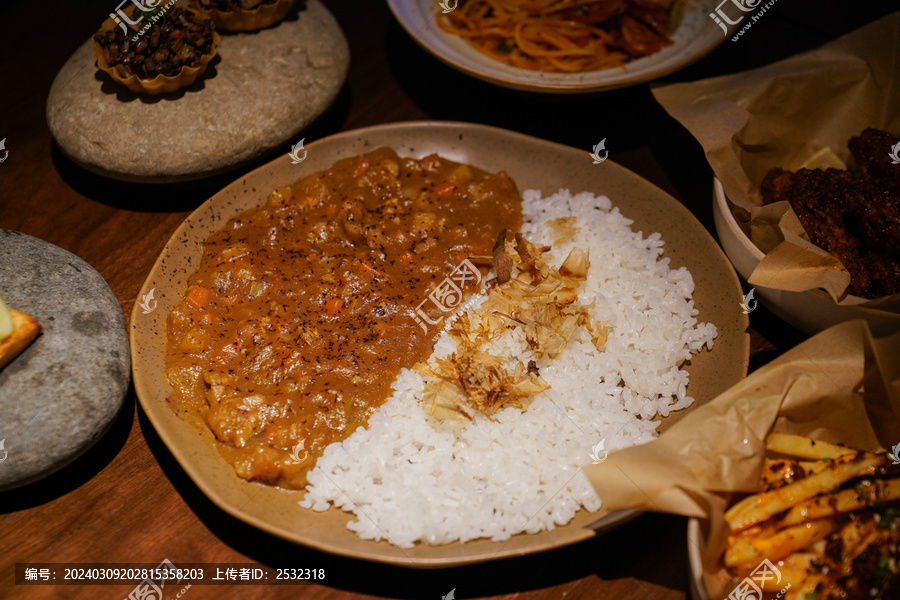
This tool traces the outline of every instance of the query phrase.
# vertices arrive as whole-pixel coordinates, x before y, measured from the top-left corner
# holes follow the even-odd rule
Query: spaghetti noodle
[[[457,10],[436,16],[437,25],[445,31],[461,36],[481,52],[501,62],[515,66],[539,71],[577,72],[590,71],[620,66],[632,59],[653,54],[669,44],[669,9],[673,0],[461,0]]]

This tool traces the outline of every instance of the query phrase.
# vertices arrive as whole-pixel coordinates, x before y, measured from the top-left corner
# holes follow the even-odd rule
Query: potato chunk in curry
[[[432,155],[420,159],[400,158],[390,149],[379,149],[365,155],[342,160],[328,170],[308,176],[287,187],[274,189],[265,205],[239,214],[206,240],[199,270],[191,276],[184,299],[168,316],[167,372],[174,391],[170,402],[176,411],[206,425],[214,434],[220,451],[242,478],[293,489],[306,486],[306,474],[328,444],[345,439],[392,394],[391,385],[401,370],[428,358],[441,327],[425,328],[415,318],[416,308],[449,271],[467,257],[487,257],[500,230],[518,231],[521,225],[521,199],[514,183],[503,171],[494,175]]]

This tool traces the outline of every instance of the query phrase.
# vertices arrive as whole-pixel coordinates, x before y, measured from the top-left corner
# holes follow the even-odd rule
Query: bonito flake
[[[488,282],[489,294],[485,302],[469,315],[462,314],[448,333],[457,341],[457,350],[447,357],[436,359],[434,368],[421,362],[415,369],[428,378],[422,397],[426,411],[437,419],[473,419],[476,409],[490,418],[498,408],[508,404],[526,409],[522,401],[549,389],[549,385],[541,376],[534,360],[527,365],[490,353],[491,343],[511,329],[520,329],[535,358],[552,360],[562,352],[579,327],[586,328],[595,347],[600,348],[606,343],[608,329],[591,322],[587,306],[578,303],[578,290],[590,267],[588,251],[578,248],[573,249],[558,269],[545,261],[544,254],[550,250],[549,246],[538,248],[516,233],[514,242],[507,242],[505,229],[500,235],[494,250],[494,263],[497,277]]]

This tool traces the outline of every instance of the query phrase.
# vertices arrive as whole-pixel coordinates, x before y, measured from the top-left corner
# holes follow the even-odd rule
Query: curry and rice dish
[[[384,149],[336,163],[332,168],[272,192],[266,205],[239,215],[206,241],[203,258],[183,301],[169,316],[167,363],[175,410],[200,417],[214,433],[221,450],[242,478],[294,489],[305,487],[307,471],[328,444],[346,438],[384,402],[399,371],[429,357],[439,329],[423,330],[414,318],[418,298],[426,298],[430,287],[465,257],[489,257],[499,230],[517,231],[521,223],[521,200],[514,184],[503,172],[493,175],[431,155],[419,160],[401,159],[392,151]],[[292,457],[292,449],[300,445],[310,458],[299,465]]]
[[[592,463],[590,452],[602,441],[608,451],[650,441],[657,435],[658,417],[692,405],[684,363],[714,343],[716,326],[698,321],[690,272],[669,265],[660,235],[637,232],[607,197],[561,190],[547,198],[532,189],[521,194],[506,173],[491,174],[432,155],[415,161],[381,148],[272,192],[266,205],[238,215],[207,239],[199,270],[190,277],[183,301],[168,316],[167,373],[174,390],[170,402],[181,417],[213,432],[221,453],[242,479],[304,491],[298,507],[320,511],[335,507],[357,514],[347,527],[364,539],[385,540],[402,547],[486,538],[501,540],[523,532],[537,532],[568,523],[579,510],[597,511],[602,502],[581,470]]]

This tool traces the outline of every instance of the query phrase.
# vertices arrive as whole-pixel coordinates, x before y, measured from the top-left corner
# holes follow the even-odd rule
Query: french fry
[[[761,482],[765,488],[775,487],[780,484],[791,482],[798,478],[798,474],[802,473],[805,474],[806,470],[801,467],[798,461],[787,459],[767,459],[761,474]]]
[[[800,460],[781,457],[779,458],[767,458],[761,474],[761,482],[764,488],[772,488],[781,483],[787,483],[828,470],[831,460]]]
[[[775,562],[803,549],[834,532],[838,527],[835,521],[828,519],[823,519],[783,529],[771,535],[749,536],[743,536],[735,539],[733,545],[726,550],[725,557],[725,565],[737,569],[752,569],[765,559]]]
[[[755,580],[763,591],[772,592],[778,592],[789,584],[792,588],[812,584],[821,579],[812,567],[821,559],[821,553],[807,551],[797,552],[779,561],[777,567],[781,575],[781,579],[759,579]],[[734,569],[737,578],[750,577],[754,569]]]
[[[847,481],[863,474],[877,466],[885,463],[884,457],[876,455],[864,455],[860,457],[852,457],[848,455],[833,461],[827,470],[783,487],[751,496],[739,502],[726,512],[726,519],[732,531],[739,531],[764,520],[814,496],[832,491]]]
[[[831,461],[825,460],[798,460],[787,458],[770,459],[765,460],[765,465],[761,474],[761,482],[764,488],[772,488],[781,483],[788,483],[828,470]]]
[[[762,590],[769,592],[779,592],[790,583],[792,589],[807,586],[815,587],[818,582],[824,580],[823,576],[810,567],[821,558],[820,554],[809,552],[797,552],[779,561],[778,568],[781,574],[781,581],[766,579],[760,586]]]
[[[826,442],[789,434],[773,433],[766,438],[766,447],[769,451],[805,459],[833,459],[850,454],[854,454],[856,450],[851,449]]]
[[[886,455],[865,452],[787,434],[773,434],[766,439],[766,447],[775,457],[767,458],[760,476],[763,491],[738,502],[725,513],[731,530],[723,562],[736,578],[750,577],[763,559],[776,562],[781,578],[755,579],[767,597],[782,600],[806,600],[810,592],[822,598],[847,591],[844,582],[847,578],[859,577],[874,590],[883,586],[872,572],[855,572],[857,558],[875,550],[883,562],[887,555],[898,561],[897,548],[900,544],[900,531],[896,527],[896,509],[900,504],[900,478],[885,480],[866,478],[890,463]],[[877,509],[882,503],[889,511],[884,513]]]
[[[811,595],[815,593],[818,582],[825,582],[827,578],[820,576],[808,577],[811,581],[808,583],[804,583],[802,587],[793,586],[788,590],[786,595],[782,597],[782,600],[806,600]]]
[[[806,472],[807,476],[825,471],[829,468],[830,461],[822,460],[802,460],[798,462],[799,466]]]
[[[876,501],[888,502],[900,499],[900,479],[885,481],[876,481],[865,487],[859,486],[855,489],[850,489],[819,496],[805,502],[796,505],[787,512],[780,523],[788,526],[841,513],[851,512],[871,506]]]
[[[842,546],[844,556],[851,561],[868,547],[878,537],[880,530],[873,520],[864,522],[856,521],[850,523],[840,531],[840,535]]]

